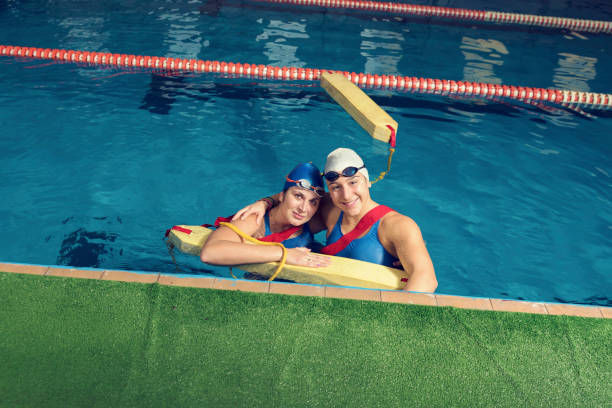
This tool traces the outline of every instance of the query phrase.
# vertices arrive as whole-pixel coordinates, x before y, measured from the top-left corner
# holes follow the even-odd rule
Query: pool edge
[[[612,307],[564,303],[536,302],[508,299],[469,297],[444,294],[411,292],[357,288],[326,285],[316,285],[282,282],[258,281],[217,277],[178,275],[171,273],[66,267],[51,265],[41,265],[0,262],[0,272],[40,275],[49,276],[147,283],[157,283],[165,285],[224,290],[231,290],[263,293],[337,298],[442,307],[446,306],[467,309],[485,310],[497,312],[514,312],[551,315],[557,315],[612,319]]]

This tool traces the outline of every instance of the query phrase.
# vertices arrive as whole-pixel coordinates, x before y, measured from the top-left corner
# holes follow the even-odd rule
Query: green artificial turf
[[[478,311],[335,299],[235,292],[144,284],[0,273],[0,406],[46,406],[246,407],[325,406],[350,407],[447,407],[454,406],[537,407],[609,407],[612,396],[612,320]]]

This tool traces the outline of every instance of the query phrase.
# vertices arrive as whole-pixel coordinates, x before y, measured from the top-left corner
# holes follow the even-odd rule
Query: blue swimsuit
[[[389,253],[383,246],[378,238],[378,231],[380,220],[373,224],[369,232],[364,236],[358,239],[352,241],[341,251],[335,255],[345,257],[393,267],[393,262],[398,260]],[[341,231],[341,225],[343,217],[342,211],[338,220],[328,237],[326,243],[329,245],[339,240],[343,235]]]
[[[302,225],[302,230],[301,234],[293,238],[289,238],[281,243],[287,248],[306,247],[310,248],[314,242],[314,236],[309,228],[308,223]],[[265,223],[265,237],[271,234],[270,226],[269,213],[266,213],[264,217]]]

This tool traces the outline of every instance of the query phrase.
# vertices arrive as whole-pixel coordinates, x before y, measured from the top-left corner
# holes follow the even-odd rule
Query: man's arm
[[[398,213],[393,213],[383,218],[379,232],[379,236],[385,248],[392,249],[391,253],[399,258],[404,269],[408,273],[409,279],[404,289],[408,291],[429,292],[434,292],[438,285],[433,265],[418,225],[410,218]]]

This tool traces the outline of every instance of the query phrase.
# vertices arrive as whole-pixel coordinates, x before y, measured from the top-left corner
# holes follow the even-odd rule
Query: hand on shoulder
[[[263,217],[270,206],[267,202],[262,200],[258,200],[242,208],[235,213],[233,220],[247,220],[250,216],[255,215],[255,221],[258,226],[263,219]]]
[[[250,214],[245,216],[241,219],[235,219],[237,218],[232,219],[231,224],[235,226],[247,235],[252,236],[257,235],[258,230],[263,229],[263,226],[259,220],[259,216],[255,213]]]

